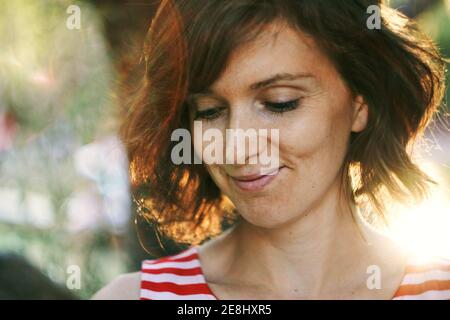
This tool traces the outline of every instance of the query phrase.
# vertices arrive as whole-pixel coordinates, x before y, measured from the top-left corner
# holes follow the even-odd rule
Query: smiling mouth
[[[280,172],[284,167],[283,166],[267,174],[255,174],[244,176],[239,176],[235,177],[231,176],[230,177],[234,184],[240,189],[244,191],[261,191],[265,187],[269,185],[272,181],[276,179]]]

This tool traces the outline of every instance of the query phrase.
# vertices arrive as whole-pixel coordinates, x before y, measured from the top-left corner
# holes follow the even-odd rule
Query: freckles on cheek
[[[280,154],[285,157],[285,161],[292,163],[294,165],[301,161],[301,166],[308,170],[319,171],[323,172],[339,166],[345,157],[349,137],[350,133],[344,119],[332,115],[328,118],[322,116],[315,119],[311,118],[304,122],[302,121],[302,126],[293,127],[289,130],[285,127],[280,138]]]
[[[301,111],[285,122],[285,126],[280,132],[280,153],[287,166],[291,165],[305,190],[313,191],[317,187],[328,183],[332,181],[342,166],[347,152],[348,141],[350,136],[351,124],[349,118],[349,98],[341,88],[332,88],[335,90],[325,90],[313,100],[311,98]]]
[[[332,137],[331,125],[326,123],[327,119],[302,119],[296,126],[284,128],[280,134],[280,148],[285,150],[289,155],[294,156],[301,157],[309,155],[313,153],[324,145],[328,144]]]

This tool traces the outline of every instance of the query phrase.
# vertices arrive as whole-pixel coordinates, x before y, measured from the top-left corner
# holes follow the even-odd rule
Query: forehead
[[[254,40],[239,47],[231,54],[226,67],[220,77],[212,84],[211,89],[216,92],[227,93],[244,88],[248,88],[249,85],[258,81],[269,78],[275,74],[294,73],[308,73],[312,74],[319,79],[334,73],[333,67],[328,59],[319,49],[312,38],[303,33],[288,26],[279,24],[273,24],[266,27]]]

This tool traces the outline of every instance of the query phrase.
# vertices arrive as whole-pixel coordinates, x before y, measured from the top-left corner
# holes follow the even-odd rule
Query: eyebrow
[[[302,78],[315,78],[313,74],[307,73],[299,73],[295,74],[287,73],[278,73],[264,80],[252,84],[248,87],[254,91],[269,86],[278,82],[285,81],[293,81]],[[215,93],[211,88],[206,88],[206,89],[196,93],[189,95],[189,100],[193,99],[199,96],[214,96],[220,98],[220,96]]]

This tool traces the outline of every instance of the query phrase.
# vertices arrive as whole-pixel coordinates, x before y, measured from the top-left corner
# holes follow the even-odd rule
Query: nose
[[[226,156],[226,163],[234,165],[253,164],[257,164],[259,151],[258,150],[260,144],[259,141],[259,125],[257,117],[251,113],[251,108],[244,106],[240,107],[232,108],[231,109],[225,134],[225,148],[224,152]]]

